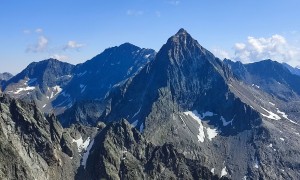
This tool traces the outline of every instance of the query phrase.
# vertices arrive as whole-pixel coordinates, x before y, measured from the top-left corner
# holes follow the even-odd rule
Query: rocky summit
[[[175,179],[300,179],[300,118],[300,78],[297,68],[268,59],[253,63],[245,64],[227,59],[221,60],[202,46],[184,29],[180,29],[177,33],[170,37],[157,53],[153,49],[140,48],[129,43],[107,49],[93,58],[81,64],[73,65],[52,59],[32,63],[20,73],[11,78],[3,80],[0,101],[0,179]]]

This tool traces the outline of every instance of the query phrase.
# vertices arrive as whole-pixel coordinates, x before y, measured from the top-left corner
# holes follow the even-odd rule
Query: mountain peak
[[[134,48],[139,49],[141,48],[128,42],[127,42],[122,44],[118,47],[130,48]]]
[[[185,47],[186,46],[189,44],[190,45],[194,45],[198,44],[197,41],[192,38],[192,37],[185,29],[181,28],[176,34],[169,38],[167,44],[171,44],[176,46],[177,45],[181,45]]]
[[[179,30],[176,34],[177,35],[184,34],[188,34],[186,30],[182,28],[180,29]]]

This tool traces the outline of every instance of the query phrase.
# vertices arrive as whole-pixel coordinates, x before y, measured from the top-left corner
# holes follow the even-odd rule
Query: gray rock
[[[199,161],[186,159],[183,155],[177,152],[173,145],[169,144],[165,144],[162,146],[155,146],[147,141],[141,134],[126,121],[122,120],[121,122],[109,124],[95,137],[93,146],[92,146],[87,160],[86,167],[81,167],[75,179],[219,179],[218,176],[212,174],[209,169],[203,167]]]

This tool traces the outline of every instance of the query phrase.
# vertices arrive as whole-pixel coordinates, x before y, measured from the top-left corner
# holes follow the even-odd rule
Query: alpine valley
[[[151,49],[141,48],[129,43],[107,49],[93,58],[81,64],[73,65],[53,59],[30,63],[23,71],[14,76],[8,73],[0,74],[0,179],[47,179],[51,180],[62,179],[216,179],[300,179],[300,70],[284,63],[279,63],[270,59],[248,64],[233,61],[229,59],[220,60],[202,46],[184,29],[180,29],[177,33],[168,39],[158,52]]]

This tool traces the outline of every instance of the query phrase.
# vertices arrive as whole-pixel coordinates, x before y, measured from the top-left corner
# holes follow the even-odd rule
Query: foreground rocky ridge
[[[0,94],[0,142],[0,179],[73,179],[80,161],[80,154],[77,149],[74,139],[81,137],[85,133],[80,133],[78,130],[83,128],[73,128],[73,127],[64,130],[54,115],[44,116],[33,102],[29,104],[18,100],[12,99],[6,95]],[[85,128],[81,132],[87,132],[91,135],[97,131],[96,128]]]
[[[182,179],[219,179],[218,176],[214,175],[198,161],[186,159],[183,155],[178,153],[171,144],[166,144],[161,147],[157,147],[146,141],[142,135],[128,123],[124,120],[120,122],[110,124],[106,126],[102,123],[98,123],[97,127],[86,127],[79,124],[74,124],[69,128],[63,129],[55,116],[44,116],[33,103],[29,104],[22,101],[16,100],[2,94],[0,97],[0,162],[0,178],[3,179],[98,179],[106,178],[104,179],[163,179],[167,178]]]

